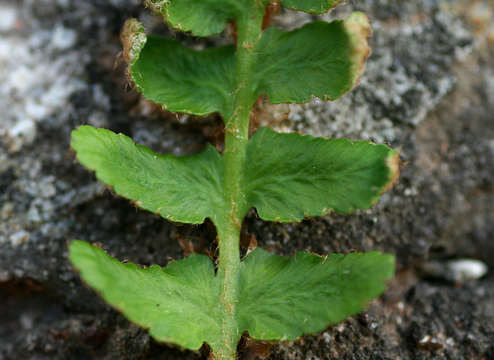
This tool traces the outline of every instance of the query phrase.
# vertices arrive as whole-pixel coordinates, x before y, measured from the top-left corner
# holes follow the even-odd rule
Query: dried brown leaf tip
[[[388,166],[389,170],[389,180],[382,190],[381,193],[382,194],[390,190],[398,180],[400,172],[400,152],[398,151],[392,151],[389,155],[386,160],[386,165]]]
[[[363,73],[364,73],[366,61],[371,54],[371,50],[368,44],[368,40],[372,32],[369,19],[364,13],[356,12],[350,15],[348,19],[344,21],[344,25],[350,39],[351,45],[351,55],[352,69],[351,69],[353,81],[352,82],[352,88],[358,84]]]
[[[133,18],[126,21],[121,32],[120,38],[123,46],[123,57],[129,67],[135,63],[139,57],[141,51],[145,45],[147,38],[145,32],[144,26],[136,19]]]
[[[155,14],[160,15],[162,15],[164,13],[164,9],[166,4],[168,1],[169,0],[144,0],[144,5],[152,10]]]

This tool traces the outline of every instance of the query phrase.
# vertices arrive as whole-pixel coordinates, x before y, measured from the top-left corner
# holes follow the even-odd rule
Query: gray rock
[[[373,303],[368,311],[320,334],[274,347],[273,359],[447,359],[494,358],[494,307],[494,283],[492,275],[461,287],[421,277],[416,269],[423,261],[471,257],[494,267],[494,204],[492,175],[494,171],[494,128],[491,121],[494,108],[494,56],[488,25],[467,0],[404,2],[385,0],[351,1],[330,16],[344,16],[354,9],[367,11],[374,24],[373,53],[360,87],[337,102],[275,107],[260,120],[281,130],[388,142],[401,149],[404,165],[399,183],[375,208],[349,216],[334,215],[293,224],[262,223],[252,211],[245,223],[245,230],[256,237],[259,245],[278,253],[291,254],[304,248],[318,253],[381,250],[396,254],[399,272],[385,296]],[[221,122],[214,116],[202,119],[160,113],[129,89],[119,58],[118,33],[126,17],[135,16],[145,22],[150,31],[170,36],[172,32],[134,0],[105,1],[25,0],[3,2],[0,6],[0,106],[3,112],[0,121],[0,359],[179,359],[198,359],[207,357],[158,344],[110,308],[80,282],[67,260],[67,242],[76,238],[99,243],[112,255],[141,264],[161,263],[184,256],[177,238],[187,238],[198,248],[215,249],[215,236],[209,223],[199,226],[179,226],[134,208],[128,202],[112,195],[75,161],[69,149],[70,130],[85,122],[121,131],[157,151],[179,154],[197,152],[206,142],[221,139]],[[313,19],[309,16],[284,12],[275,21],[288,29]],[[178,38],[195,47],[230,41],[223,35],[206,41],[175,34]],[[491,3],[486,0],[481,5],[490,10]]]

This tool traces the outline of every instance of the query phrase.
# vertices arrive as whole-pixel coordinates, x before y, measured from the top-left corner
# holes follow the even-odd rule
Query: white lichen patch
[[[29,239],[29,234],[27,231],[21,230],[10,235],[10,242],[13,247],[17,246],[21,244]]]
[[[0,23],[0,32],[6,32],[14,30],[17,22],[18,22],[18,15],[16,9],[13,7],[5,4],[1,4],[0,7],[0,19],[3,19]]]
[[[68,148],[61,139],[47,148],[44,144],[54,141],[39,137],[39,130],[48,128],[68,133],[74,121],[89,121],[80,117],[73,100],[83,94],[89,110],[84,115],[88,117],[110,108],[109,99],[101,86],[87,84],[87,65],[91,59],[84,29],[92,28],[90,20],[78,22],[64,21],[65,17],[53,16],[54,22],[47,20],[48,15],[40,16],[39,11],[51,14],[61,11],[75,13],[74,19],[91,19],[95,8],[85,2],[74,5],[72,1],[58,0],[25,0],[5,5],[0,3],[0,17],[2,21],[0,28],[0,105],[2,112],[0,119],[0,178],[6,179],[7,188],[0,196],[0,244],[15,247],[35,242],[42,236],[55,238],[64,232],[63,223],[54,220],[60,218],[60,207],[86,201],[102,190],[72,189],[57,178],[54,165],[67,161]],[[29,144],[34,145],[32,150],[26,149]]]
[[[51,46],[55,48],[55,49],[64,50],[71,48],[76,44],[77,38],[77,34],[74,30],[66,28],[63,26],[59,25],[54,28],[53,33],[51,39]]]
[[[297,131],[315,136],[330,137],[348,137],[354,140],[372,140],[378,143],[393,141],[396,137],[399,130],[395,129],[393,122],[388,118],[384,117],[378,120],[373,118],[372,114],[368,108],[370,106],[362,102],[361,107],[354,107],[354,94],[344,96],[335,102],[324,102],[318,99],[314,99],[311,103],[305,104],[290,104],[287,119],[279,125],[275,124],[274,126],[278,131],[287,132]]]
[[[0,120],[0,135],[3,139],[9,152],[17,152],[26,144],[30,144],[36,136],[36,123],[52,114],[59,112],[69,113],[70,108],[67,102],[73,93],[86,87],[82,78],[85,64],[89,61],[87,54],[74,50],[77,39],[75,31],[60,24],[48,29],[38,29],[34,31],[34,25],[23,21],[20,16],[20,8],[0,6],[0,17],[2,21],[0,41],[0,108],[2,108],[2,116]]]

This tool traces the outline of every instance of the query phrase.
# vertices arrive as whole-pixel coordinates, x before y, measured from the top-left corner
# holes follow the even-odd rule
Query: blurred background
[[[273,18],[274,25],[290,30],[317,18],[328,20],[346,16],[356,9],[368,13],[373,25],[372,54],[360,86],[336,102],[324,103],[316,99],[308,105],[271,105],[261,98],[256,109],[256,125],[268,125],[280,131],[296,131],[317,136],[366,139],[400,148],[403,164],[400,181],[373,209],[347,216],[335,215],[308,220],[298,224],[277,224],[261,222],[252,210],[243,229],[244,246],[255,240],[274,253],[289,255],[304,248],[317,253],[381,250],[397,255],[398,272],[385,295],[373,302],[368,310],[320,334],[273,346],[269,359],[494,359],[494,0],[352,0],[322,17],[282,10]],[[75,238],[98,243],[115,257],[145,265],[166,263],[192,252],[215,252],[214,227],[208,223],[198,226],[173,224],[133,207],[130,203],[111,194],[77,163],[69,147],[70,131],[82,123],[122,132],[157,151],[179,155],[197,152],[210,142],[221,149],[223,138],[222,121],[215,115],[203,118],[165,113],[139,96],[129,84],[120,52],[119,32],[126,18],[139,17],[149,32],[177,38],[196,49],[232,42],[231,31],[204,40],[173,32],[136,0],[0,0],[0,359],[207,359],[207,349],[195,354],[155,343],[147,334],[104,304],[92,291],[83,286],[67,260],[67,243]],[[252,359],[267,353],[267,345],[243,343],[242,359]]]

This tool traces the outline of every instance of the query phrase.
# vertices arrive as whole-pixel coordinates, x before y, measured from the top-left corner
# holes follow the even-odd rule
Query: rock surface
[[[330,216],[293,224],[262,223],[252,211],[245,224],[245,233],[256,237],[259,245],[281,254],[291,254],[304,248],[319,253],[375,249],[397,254],[399,272],[386,294],[371,304],[369,310],[315,336],[307,336],[298,341],[274,346],[270,359],[494,359],[494,278],[491,271],[484,278],[454,285],[446,273],[426,271],[431,263],[445,264],[452,259],[472,258],[483,261],[491,270],[494,266],[494,34],[492,1],[430,0],[403,3],[389,0],[365,0],[348,3],[329,16],[344,16],[354,9],[366,11],[374,23],[373,52],[360,87],[336,102],[283,106],[266,105],[258,120],[282,131],[298,131],[315,135],[371,139],[401,148],[404,165],[399,183],[374,209],[349,216]],[[138,97],[129,87],[119,57],[119,31],[126,17],[139,17],[154,33],[171,34],[153,15],[134,0],[8,0],[0,3],[0,105],[3,113],[0,122],[0,359],[207,359],[207,355],[186,352],[153,342],[145,331],[134,326],[102,302],[92,291],[83,286],[67,261],[67,243],[74,238],[100,243],[113,256],[146,265],[183,257],[184,242],[190,241],[196,249],[214,249],[214,234],[209,223],[201,226],[175,225],[132,207],[127,201],[114,197],[75,161],[69,149],[70,130],[81,124],[107,127],[125,133],[156,151],[184,154],[199,151],[207,141],[221,140],[221,123],[215,116],[204,119],[164,114]],[[311,16],[284,11],[274,19],[279,26],[291,28],[312,20]],[[192,46],[201,47],[228,41],[227,35],[205,40],[174,34]]]

